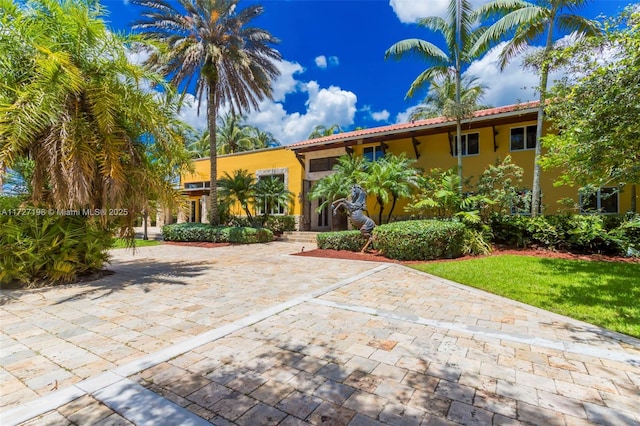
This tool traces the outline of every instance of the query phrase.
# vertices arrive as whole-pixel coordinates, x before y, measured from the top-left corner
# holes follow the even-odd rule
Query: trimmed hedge
[[[203,223],[182,223],[178,224],[165,225],[162,229],[163,239],[167,241],[194,242],[222,242],[248,244],[255,243],[261,243],[273,241],[273,231],[263,228],[213,226]]]
[[[350,230],[352,231],[326,232],[317,234],[317,244],[319,249],[323,249],[344,250],[357,252],[361,250],[368,240],[361,234],[359,230]]]
[[[387,257],[399,260],[425,260],[441,258],[453,258],[462,256],[468,248],[466,228],[462,223],[433,220],[411,221],[397,222],[377,226],[373,232],[375,248],[379,250]],[[317,234],[317,248],[354,251],[360,251],[366,242],[366,238],[361,235],[360,231],[354,231],[328,232]]]
[[[396,222],[379,226],[374,229],[374,239],[377,249],[381,250],[386,257],[399,260],[429,260],[443,258],[455,258],[463,255],[465,247],[465,225],[459,222],[453,222],[433,220],[419,220],[415,221]]]

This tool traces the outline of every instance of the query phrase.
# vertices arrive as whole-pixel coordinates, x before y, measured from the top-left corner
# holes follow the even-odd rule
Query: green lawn
[[[500,255],[461,261],[429,263],[414,265],[416,269],[544,309],[629,335],[640,338],[640,264],[569,260],[512,255]]]
[[[135,242],[135,247],[138,248],[138,247],[153,246],[159,245],[162,241],[152,240],[148,240],[136,239]],[[120,238],[117,238],[113,247],[111,248],[126,248],[127,246],[125,240]]]

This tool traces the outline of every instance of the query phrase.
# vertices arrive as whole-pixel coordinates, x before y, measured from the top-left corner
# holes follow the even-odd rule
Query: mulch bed
[[[634,258],[596,254],[578,254],[538,249],[514,249],[494,247],[493,252],[488,256],[496,256],[510,254],[539,257],[575,260],[599,261],[614,262],[640,263],[640,258]],[[302,251],[293,255],[327,258],[332,258],[348,260],[357,260],[406,264],[411,264],[429,262],[438,262],[457,261],[475,258],[480,256],[465,256],[454,259],[440,259],[428,261],[400,261],[386,258],[374,250],[365,253],[353,252],[343,250],[315,249],[317,250]]]

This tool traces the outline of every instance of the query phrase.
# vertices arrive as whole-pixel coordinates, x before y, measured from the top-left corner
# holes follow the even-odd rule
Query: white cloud
[[[385,108],[384,110],[377,112],[372,112],[371,115],[372,119],[376,121],[387,121],[390,115],[389,110],[388,112]]]
[[[321,55],[315,58],[315,62],[316,66],[320,68],[325,69],[327,68],[327,58],[323,55]]]
[[[523,69],[522,64],[526,53],[520,55],[509,63],[504,70],[500,71],[498,57],[505,43],[501,43],[488,52],[484,57],[473,62],[465,73],[479,78],[478,83],[487,86],[485,96],[479,101],[483,104],[494,106],[500,106],[535,100],[539,98],[537,90],[539,83],[539,75],[531,69]],[[549,79],[550,83],[561,77],[561,73],[551,73]]]
[[[278,66],[282,74],[273,82],[273,100],[265,100],[260,103],[259,110],[248,113],[246,122],[272,134],[281,144],[286,145],[307,139],[313,128],[317,125],[331,126],[337,124],[344,128],[353,124],[356,110],[357,96],[352,92],[333,85],[323,89],[316,81],[303,81],[295,78],[304,72],[304,68],[299,64],[294,62],[282,61]],[[178,114],[179,118],[197,130],[202,131],[207,128],[207,121],[206,117],[207,103],[206,97],[201,100],[199,115],[197,101],[192,94],[186,94],[185,103]],[[283,103],[287,95],[297,92],[308,94],[304,112],[289,112],[285,110]],[[223,115],[226,111],[219,111],[218,115]]]
[[[304,69],[300,64],[283,60],[277,65],[280,71],[280,75],[272,85],[274,101],[283,101],[286,95],[292,93],[299,91],[299,82],[294,77],[294,75],[303,73]]]
[[[409,107],[396,115],[395,123],[397,124],[400,123],[404,123],[409,122],[409,118],[412,114],[415,109],[420,105],[415,105]]]
[[[325,69],[329,66],[334,67],[339,65],[339,58],[336,56],[332,56],[326,57],[325,55],[322,55],[318,56],[314,59],[315,63],[318,68]]]
[[[436,16],[445,17],[450,0],[390,0],[389,3],[399,20],[404,23],[413,23],[420,19],[432,16]],[[473,8],[477,8],[481,4],[486,3],[486,0],[471,0],[471,4]]]
[[[306,111],[302,113],[296,112],[288,113],[282,104],[277,102],[262,102],[259,112],[254,112],[248,115],[247,122],[265,131],[269,131],[284,145],[301,141],[306,139],[316,125],[322,125],[329,126],[335,124],[345,127],[353,125],[356,108],[357,97],[353,92],[347,91],[335,86],[327,88],[321,88],[315,80],[305,83],[299,82],[302,91],[308,93],[308,99],[305,103]]]

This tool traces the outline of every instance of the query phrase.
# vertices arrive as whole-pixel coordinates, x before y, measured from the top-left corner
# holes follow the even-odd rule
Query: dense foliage
[[[518,247],[536,247],[580,253],[598,253],[616,255],[638,254],[640,249],[640,216],[635,215],[621,216],[582,215],[566,215],[531,217],[527,216],[503,216],[497,215],[492,218],[491,226],[495,243]]]
[[[356,252],[361,250],[367,242],[367,238],[363,236],[359,230],[349,230],[351,231],[324,232],[317,235],[317,245],[319,249],[324,249],[343,250]]]
[[[182,223],[178,224],[165,225],[162,229],[163,239],[167,241],[197,242],[236,243],[248,244],[269,242],[273,240],[273,231],[263,228],[239,227],[215,226],[202,223]]]
[[[397,222],[381,226],[374,229],[374,239],[376,248],[383,252],[386,257],[401,260],[425,260],[443,258],[455,258],[463,255],[464,248],[465,226],[461,222],[429,220]]]
[[[177,105],[155,95],[142,86],[165,84],[162,77],[129,62],[127,55],[133,39],[110,32],[101,17],[105,13],[96,2],[33,0],[17,2],[0,0],[0,76],[0,164],[10,169],[25,159],[33,160],[29,185],[31,202],[59,209],[116,209],[127,214],[104,216],[101,221],[118,222],[132,235],[132,225],[150,198],[162,198],[166,204],[176,199],[177,193],[168,179],[186,170],[188,159],[183,144],[180,126],[175,120]]]
[[[99,271],[108,260],[108,250],[113,243],[111,230],[106,229],[90,217],[85,216],[59,215],[46,215],[46,209],[21,204],[19,199],[4,197],[0,204],[0,229],[0,286],[16,285],[23,286],[37,286],[47,284],[61,284],[73,281],[80,277]]]
[[[560,53],[560,58],[568,63],[567,76],[554,87],[553,96],[547,110],[556,132],[545,137],[543,143],[548,149],[544,165],[550,167],[560,167],[562,174],[560,182],[578,184],[617,185],[621,182],[640,184],[640,77],[640,12],[623,15],[624,22],[620,26],[615,22],[608,24],[602,36],[584,41]]]

